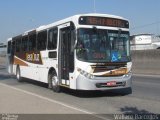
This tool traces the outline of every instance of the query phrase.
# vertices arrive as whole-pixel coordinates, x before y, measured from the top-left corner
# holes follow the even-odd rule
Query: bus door
[[[58,74],[60,82],[63,86],[63,84],[66,85],[70,85],[66,82],[69,81],[69,73],[73,72],[74,66],[74,52],[72,52],[72,49],[71,51],[73,45],[72,46],[72,42],[73,44],[71,35],[72,32],[71,27],[69,22],[68,24],[62,25],[65,27],[61,27],[59,30],[59,45],[58,66],[59,66],[58,69],[59,74],[58,72]]]

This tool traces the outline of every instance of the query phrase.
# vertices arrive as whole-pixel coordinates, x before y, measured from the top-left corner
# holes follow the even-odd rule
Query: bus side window
[[[23,36],[22,39],[22,43],[21,48],[22,46],[22,51],[24,52],[28,50],[27,47],[28,49],[28,36]]]
[[[29,35],[28,46],[28,50],[31,51],[36,50],[36,33],[32,34]]]
[[[47,37],[47,31],[41,31],[43,32],[39,32],[37,36],[37,50],[45,50],[46,49]]]
[[[48,50],[53,50],[57,48],[57,43],[58,29],[56,28],[49,30],[48,37]]]
[[[7,53],[10,54],[11,52],[11,41],[8,42]]]
[[[21,48],[21,37],[20,37],[16,39],[16,52],[20,52]]]
[[[15,53],[15,40],[13,40],[12,45],[12,51],[10,52]]]

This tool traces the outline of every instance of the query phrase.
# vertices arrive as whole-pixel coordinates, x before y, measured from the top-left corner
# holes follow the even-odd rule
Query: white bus
[[[27,78],[46,83],[48,83],[49,88],[53,89],[55,92],[59,92],[61,89],[61,87],[66,87],[71,89],[80,90],[104,90],[121,89],[125,89],[131,91],[131,67],[132,65],[130,53],[129,28],[129,24],[128,20],[121,17],[112,15],[104,14],[97,14],[82,14],[73,16],[48,25],[42,26],[38,28],[31,30],[19,35],[8,39],[8,48],[7,52],[8,64],[8,72],[12,74],[16,75],[18,81],[22,81],[22,78]]]

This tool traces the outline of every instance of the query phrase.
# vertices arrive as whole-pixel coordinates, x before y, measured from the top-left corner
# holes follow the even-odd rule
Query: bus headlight
[[[94,77],[94,75],[92,75],[89,73],[79,68],[76,70],[82,75],[90,79],[93,79]]]
[[[124,75],[124,77],[128,77],[132,76],[132,72],[131,71],[129,72],[128,73]]]

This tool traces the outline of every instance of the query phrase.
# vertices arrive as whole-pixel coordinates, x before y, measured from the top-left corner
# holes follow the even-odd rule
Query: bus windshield
[[[82,29],[78,29],[78,40],[76,50],[77,58],[82,61],[89,62],[111,62],[129,62],[130,60],[130,49],[129,36],[129,32],[125,32],[121,31],[122,32],[117,31],[113,31],[102,29],[98,29],[80,28]]]

